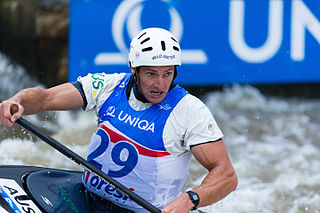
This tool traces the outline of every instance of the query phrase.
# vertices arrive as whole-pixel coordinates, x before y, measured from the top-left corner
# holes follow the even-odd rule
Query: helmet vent
[[[176,39],[172,37],[170,38],[177,43],[178,43]]]
[[[151,37],[149,37],[145,39],[140,43],[141,45],[151,39],[149,38]]]
[[[166,49],[166,46],[164,41],[161,41],[161,46],[163,51],[167,50]]]
[[[174,46],[173,45],[173,49],[177,51],[181,51],[180,50],[178,47]]]
[[[143,47],[142,52],[144,52],[150,51],[154,48],[150,47],[146,47],[148,48],[144,48]]]
[[[145,31],[143,34],[138,37],[138,39],[139,39],[147,33]]]

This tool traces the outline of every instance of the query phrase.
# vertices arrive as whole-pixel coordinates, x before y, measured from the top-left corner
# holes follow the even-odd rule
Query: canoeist
[[[98,128],[93,134],[88,150],[87,160],[98,168],[124,185],[163,211],[182,213],[212,204],[222,199],[235,189],[237,185],[237,177],[230,161],[222,138],[223,136],[213,116],[204,103],[173,82],[178,73],[176,68],[181,65],[181,50],[177,39],[167,30],[160,28],[148,28],[141,31],[131,42],[129,53],[129,66],[132,73],[120,73],[114,74],[96,73],[81,77],[75,82],[62,84],[48,89],[34,88],[23,89],[11,98],[0,103],[0,121],[2,125],[12,126],[20,116],[51,110],[70,110],[82,108],[86,111],[95,111],[98,118]],[[92,173],[85,171],[82,180],[88,194],[101,210],[111,203],[134,212],[146,212],[146,210]],[[209,172],[200,185],[186,192],[181,192],[187,176],[192,155]],[[14,104],[18,105],[18,111],[11,116],[10,107]]]

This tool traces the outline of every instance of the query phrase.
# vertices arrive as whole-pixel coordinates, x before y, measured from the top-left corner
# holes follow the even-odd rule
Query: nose
[[[165,86],[165,81],[163,77],[161,76],[159,76],[156,80],[154,85],[155,85],[156,88],[160,90],[163,90]]]

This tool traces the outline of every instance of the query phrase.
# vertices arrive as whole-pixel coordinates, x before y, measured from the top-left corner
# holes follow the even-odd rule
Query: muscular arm
[[[218,141],[199,145],[190,148],[194,156],[199,162],[203,166],[208,169],[209,173],[205,178],[200,185],[192,190],[198,194],[200,198],[200,202],[198,207],[208,206],[222,199],[235,189],[237,185],[237,177],[233,168],[231,164],[222,139]],[[172,213],[175,212],[179,213],[184,212],[188,212],[194,206],[187,193],[183,193],[163,208],[162,212],[168,212]]]
[[[15,120],[19,118],[22,115],[28,115],[37,113],[42,111],[57,110],[70,110],[82,107],[84,103],[81,95],[77,89],[70,83],[66,83],[48,89],[34,88],[23,89],[11,98],[5,101],[0,104],[0,124],[12,126]],[[10,112],[10,108],[13,104],[17,104],[19,108],[18,112],[12,116]]]
[[[193,189],[193,191],[197,192],[200,198],[199,207],[210,205],[222,199],[235,189],[237,185],[237,177],[235,172],[231,164],[223,142],[224,141],[220,140],[219,141],[211,143],[204,144],[193,147],[191,150],[194,156],[209,172],[201,184],[201,185]]]

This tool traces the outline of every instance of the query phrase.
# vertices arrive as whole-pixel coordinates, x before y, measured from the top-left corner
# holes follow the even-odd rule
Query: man
[[[129,54],[129,63],[132,74],[108,74],[100,73],[78,78],[78,82],[62,84],[48,89],[32,88],[24,89],[8,100],[0,103],[0,123],[11,127],[21,115],[27,115],[49,110],[70,110],[82,107],[85,111],[96,111],[99,126],[93,135],[89,146],[87,160],[101,170],[135,192],[142,197],[164,212],[174,212],[181,213],[212,204],[222,199],[235,189],[237,185],[237,177],[228,157],[222,138],[222,134],[209,110],[201,101],[173,82],[177,74],[177,66],[181,65],[181,51],[178,41],[169,31],[159,28],[148,28],[139,33],[131,42]],[[90,194],[111,201],[121,207],[137,212],[147,212],[143,208],[88,171],[84,171],[83,182]],[[187,177],[190,162],[192,155],[209,171],[207,175],[199,186],[187,192],[180,193]],[[11,115],[10,108],[14,103],[20,107],[17,113]]]

